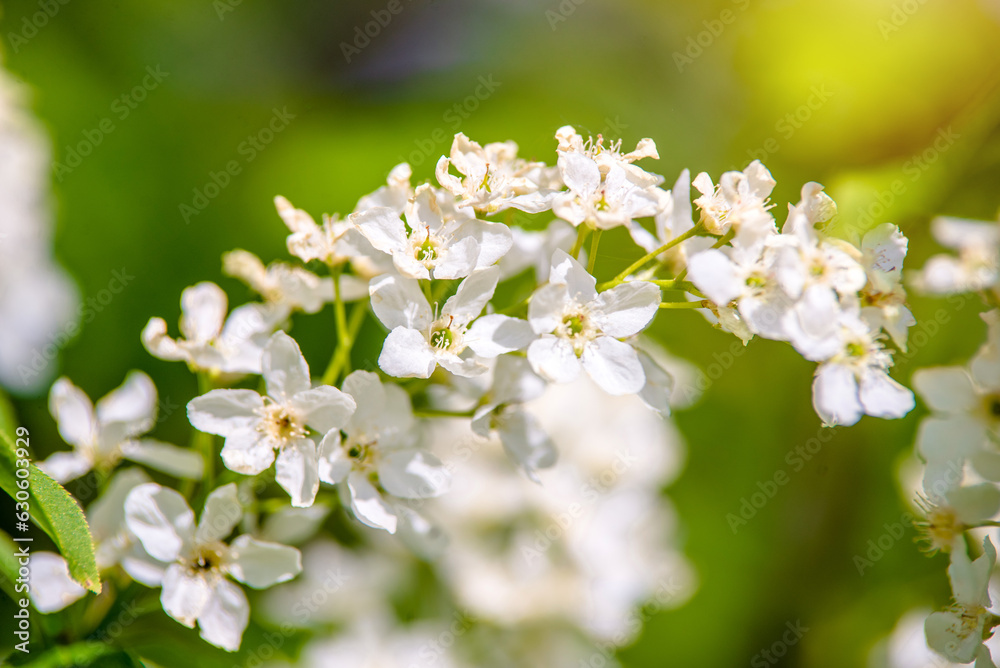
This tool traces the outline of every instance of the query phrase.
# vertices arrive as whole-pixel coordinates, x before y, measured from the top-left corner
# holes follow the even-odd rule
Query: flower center
[[[435,330],[431,333],[430,340],[431,345],[436,348],[442,350],[448,349],[452,344],[454,340],[454,337],[450,329],[440,328]]]
[[[934,553],[938,551],[949,552],[956,536],[961,535],[965,528],[958,518],[954,509],[949,506],[938,506],[925,502],[921,504],[925,511],[926,519],[915,523],[920,535],[919,540],[925,542],[927,552]]]
[[[225,559],[226,547],[221,541],[196,546],[195,551],[183,561],[184,566],[193,574],[202,573],[210,573],[218,571],[221,567]]]
[[[307,432],[296,414],[285,405],[274,403],[267,403],[259,412],[261,419],[257,425],[257,430],[282,447],[292,441],[305,437]]]
[[[414,257],[419,261],[425,263],[432,263],[437,260],[439,255],[437,245],[429,234],[422,243],[414,247]]]

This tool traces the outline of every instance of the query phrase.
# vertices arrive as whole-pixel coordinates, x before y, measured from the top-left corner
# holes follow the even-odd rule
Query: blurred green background
[[[457,130],[481,142],[515,139],[525,156],[554,162],[554,131],[561,125],[623,139],[627,147],[646,135],[656,140],[661,160],[643,165],[673,181],[682,168],[717,174],[761,157],[779,183],[772,199],[779,222],[804,181],[821,181],[840,206],[839,232],[847,236],[881,222],[897,222],[911,239],[909,267],[919,267],[935,249],[927,224],[937,212],[994,220],[1000,201],[1000,2],[961,0],[729,0],[693,3],[632,0],[400,0],[401,11],[364,44],[358,32],[387,2],[167,1],[19,0],[4,2],[1,26],[7,67],[34,90],[32,107],[51,132],[58,167],[52,176],[57,203],[56,253],[88,299],[104,289],[117,269],[135,277],[64,350],[59,369],[96,399],[120,383],[128,368],[144,369],[154,378],[167,405],[183,406],[197,388],[185,367],[152,359],[138,341],[148,317],[162,315],[174,328],[181,289],[201,280],[217,280],[237,304],[251,297],[242,285],[221,275],[220,254],[239,246],[268,260],[285,258],[284,229],[271,202],[279,193],[313,214],[351,211],[358,197],[380,186],[392,165],[410,160],[418,179],[428,178]],[[809,630],[777,665],[817,668],[867,665],[871,648],[911,606],[941,607],[947,600],[946,558],[921,555],[911,531],[861,576],[853,561],[909,509],[896,484],[896,465],[909,454],[922,407],[897,423],[866,418],[857,427],[841,430],[795,473],[785,455],[817,434],[820,424],[809,403],[812,368],[786,345],[756,340],[717,378],[697,406],[676,416],[690,449],[685,473],[668,491],[683,521],[682,542],[702,584],[689,605],[653,616],[639,641],[621,654],[625,666],[744,666],[798,620]],[[906,383],[915,367],[966,360],[984,338],[981,303],[912,298],[917,320],[932,321],[943,307],[949,322],[921,339],[893,375]],[[662,313],[652,331],[674,353],[704,367],[725,357],[733,338],[710,329],[696,313]],[[40,455],[62,447],[42,397],[23,397],[14,403]],[[792,479],[735,536],[726,518],[780,468]],[[307,358],[322,364],[331,346],[332,314],[326,311],[295,328]],[[635,256],[620,239],[603,245],[599,272],[610,276]],[[240,169],[195,215],[186,210],[231,160]],[[155,432],[159,438],[187,442],[184,410],[174,410]],[[250,144],[277,111],[293,118],[267,143]],[[94,148],[76,164],[81,142]]]

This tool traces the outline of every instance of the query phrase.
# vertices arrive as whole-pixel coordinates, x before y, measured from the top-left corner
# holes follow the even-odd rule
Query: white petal
[[[493,358],[505,353],[523,349],[537,338],[531,326],[527,321],[499,314],[492,314],[478,318],[465,334],[464,341],[478,356],[486,358]]]
[[[207,497],[204,510],[198,524],[195,539],[197,543],[208,543],[221,540],[227,537],[243,516],[243,508],[237,492],[237,487],[235,483],[229,483],[216,489]]]
[[[313,504],[319,487],[318,460],[315,443],[310,439],[304,438],[282,448],[277,457],[275,475],[277,483],[290,495],[292,507],[307,507]]]
[[[985,520],[989,520],[1000,511],[1000,490],[992,483],[982,483],[975,485],[955,488],[945,495],[949,504],[954,509],[960,521],[965,524],[977,524]]]
[[[466,323],[470,321],[481,313],[486,304],[492,297],[499,278],[499,267],[490,267],[475,272],[461,282],[455,295],[446,301],[442,310],[442,316],[454,315],[460,322]]]
[[[296,342],[289,335],[282,331],[278,331],[270,339],[264,350],[262,361],[263,375],[266,382],[268,394],[276,400],[283,400],[311,388],[308,366]]]
[[[406,246],[406,230],[402,219],[391,209],[384,207],[376,207],[370,209],[351,214],[350,219],[377,250],[390,254],[404,251]]]
[[[498,420],[497,431],[505,452],[530,478],[535,479],[534,472],[538,469],[551,467],[556,463],[558,455],[555,445],[534,416],[522,410],[513,410],[504,413]]]
[[[341,444],[341,434],[339,430],[331,430],[324,437],[320,443],[318,451],[318,460],[317,471],[320,480],[329,484],[336,484],[342,482],[351,470],[353,464],[344,451]]]
[[[479,253],[476,266],[481,268],[491,266],[500,260],[511,249],[513,242],[511,230],[505,224],[480,221],[470,222],[471,228],[478,243]],[[544,202],[531,202],[516,198],[510,203],[520,208],[544,205]]]
[[[203,342],[216,338],[220,332],[228,309],[226,294],[219,286],[211,282],[202,282],[187,288],[182,292],[181,303],[182,314],[180,322],[180,329],[187,340],[194,342]]]
[[[146,465],[179,478],[200,479],[203,473],[203,457],[195,451],[152,439],[142,439],[137,441],[128,441],[122,444],[121,448],[123,456],[132,461]]]
[[[859,420],[864,411],[858,396],[858,386],[853,372],[844,366],[835,364],[822,364],[817,370],[813,385],[813,406],[826,425],[853,425]]]
[[[477,267],[480,250],[478,243],[472,235],[454,241],[442,248],[440,257],[434,262],[433,279],[455,279],[470,275]]]
[[[975,406],[977,398],[971,379],[965,369],[960,367],[937,367],[919,369],[913,373],[912,382],[914,387],[931,410],[953,413],[965,411]]]
[[[124,503],[130,491],[138,485],[149,482],[149,478],[142,469],[135,467],[121,470],[115,473],[102,494],[87,509],[86,515],[95,543],[101,543],[111,538],[123,528],[125,518],[124,511]]]
[[[31,601],[39,612],[46,614],[61,610],[83,597],[88,592],[70,577],[65,559],[56,553],[40,551],[31,553],[29,560],[29,588]]]
[[[242,636],[249,619],[249,605],[243,591],[236,585],[220,578],[214,584],[207,601],[198,618],[201,637],[209,643],[231,652],[238,650],[241,643]]]
[[[916,446],[919,453],[929,461],[964,460],[983,449],[988,441],[987,430],[981,422],[963,414],[946,417],[929,417],[922,420],[917,433]]]
[[[952,661],[963,663],[971,663],[982,644],[982,636],[977,636],[974,628],[972,633],[963,632],[963,619],[953,612],[934,612],[926,619],[924,628],[928,646]]]
[[[859,398],[867,414],[876,417],[891,419],[901,418],[914,408],[915,402],[912,392],[894,380],[881,369],[867,369],[861,375],[859,387]]]
[[[175,561],[182,552],[186,550],[194,535],[195,526],[194,515],[183,496],[174,490],[162,487],[154,483],[147,483],[135,487],[125,499],[125,520],[128,527],[139,539],[147,552],[153,557],[165,562]]]
[[[154,424],[157,406],[157,391],[152,381],[144,372],[132,370],[121,385],[103,398],[97,403],[96,412],[98,420],[104,429],[112,428],[115,432],[120,433],[122,439],[142,434],[149,430]]]
[[[390,275],[373,278],[369,287],[372,309],[379,321],[390,330],[400,327],[423,330],[430,326],[433,316],[431,309],[416,280]]]
[[[88,458],[76,452],[57,452],[38,464],[39,468],[59,483],[63,484],[84,475],[92,469],[94,463]]]
[[[423,335],[419,331],[402,327],[397,327],[391,331],[385,340],[379,359],[379,365],[382,370],[389,375],[397,377],[408,377],[429,378],[437,363],[436,359]]]
[[[565,306],[570,299],[565,285],[549,283],[536,290],[532,296],[528,306],[528,321],[535,332],[541,334],[553,332],[560,324]]]
[[[208,583],[202,575],[191,575],[186,567],[180,564],[170,564],[163,576],[161,596],[161,603],[165,612],[179,622],[190,628],[194,627],[196,621],[208,602],[210,590]]]
[[[387,492],[398,497],[411,499],[436,497],[446,492],[450,485],[450,474],[437,457],[429,453],[418,450],[401,450],[388,453],[381,458],[378,468],[380,482]]]
[[[217,389],[195,398],[187,404],[187,413],[191,424],[200,431],[224,436],[253,427],[259,419],[256,411],[264,406],[263,397],[251,390]]]
[[[142,331],[140,337],[143,345],[151,355],[160,359],[171,361],[185,360],[190,357],[189,353],[178,345],[176,341],[167,335],[167,325],[163,319],[154,317],[150,319]]]
[[[274,445],[270,440],[263,438],[262,434],[252,427],[231,432],[226,438],[221,454],[224,463],[230,470],[247,475],[256,475],[269,468],[274,460]]]
[[[562,383],[573,382],[580,374],[580,362],[575,353],[572,346],[566,340],[552,336],[544,336],[530,344],[527,350],[527,357],[534,371],[544,378],[553,382]]]
[[[616,338],[632,336],[646,327],[657,313],[661,299],[660,289],[656,285],[643,281],[633,281],[618,286],[599,295],[593,307],[595,323],[605,335]]]
[[[348,488],[351,499],[351,508],[358,520],[365,524],[374,528],[383,529],[390,533],[395,533],[398,520],[395,512],[363,474],[355,472],[348,477]]]
[[[349,395],[331,386],[324,385],[300,393],[291,398],[289,404],[302,418],[305,423],[323,435],[332,429],[342,427],[347,423],[357,406],[355,400]]]
[[[343,391],[348,394],[355,400],[357,408],[349,420],[350,428],[368,432],[376,431],[385,411],[386,399],[386,392],[377,374],[369,371],[358,370],[353,372],[346,377],[342,385]]]
[[[602,336],[589,343],[584,349],[581,359],[582,365],[590,377],[605,391],[613,395],[637,394],[645,385],[645,376],[635,349],[630,345],[607,336]]]
[[[298,549],[271,542],[261,541],[245,534],[235,539],[231,546],[227,571],[236,579],[255,589],[263,589],[292,579],[302,571],[301,555]]]
[[[649,355],[641,350],[637,350],[638,356],[644,372],[646,382],[639,394],[640,399],[649,407],[664,416],[669,416],[671,412],[670,400],[674,387],[674,378],[665,370]]]
[[[726,305],[741,295],[746,287],[737,267],[727,255],[720,250],[711,248],[694,255],[688,259],[689,280],[702,292],[717,305]]]
[[[494,371],[492,397],[496,404],[523,403],[541,397],[548,384],[532,370],[530,364],[526,358],[516,356],[506,355],[498,358]]]
[[[560,152],[557,163],[565,183],[575,193],[588,195],[596,191],[600,185],[601,177],[600,171],[596,162],[582,153],[572,152]]]
[[[58,424],[60,435],[67,443],[77,446],[84,446],[90,444],[96,436],[97,424],[90,399],[66,377],[58,379],[53,385],[49,397],[49,409]]]
[[[578,261],[569,256],[566,252],[559,249],[553,253],[551,269],[549,275],[549,283],[562,284],[567,286],[569,297],[584,305],[596,299],[596,279],[588,273]]]

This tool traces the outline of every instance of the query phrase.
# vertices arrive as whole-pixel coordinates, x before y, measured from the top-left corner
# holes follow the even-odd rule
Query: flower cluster
[[[191,450],[142,437],[155,426],[156,389],[139,371],[94,407],[84,393],[64,378],[51,389],[50,407],[72,452],[53,455],[44,466],[62,481],[97,471],[107,488],[89,509],[103,569],[120,568],[140,583],[160,587],[164,611],[217,646],[235,651],[248,624],[249,602],[237,583],[261,589],[295,577],[302,569],[297,544],[309,542],[337,506],[374,531],[363,531],[360,571],[379,572],[380,550],[400,558],[400,546],[435,563],[442,588],[458,609],[508,634],[549,627],[554,648],[566,640],[567,623],[579,637],[613,648],[632,640],[642,621],[629,612],[655,596],[659,605],[678,605],[690,591],[692,578],[684,561],[671,546],[670,516],[659,489],[676,470],[678,440],[665,420],[674,404],[673,362],[641,336],[659,314],[681,318],[672,309],[700,310],[714,324],[748,342],[754,335],[787,342],[818,367],[813,388],[815,408],[825,425],[853,425],[863,414],[896,419],[913,408],[913,395],[889,377],[889,341],[903,350],[912,320],[900,282],[907,241],[892,224],[875,228],[856,246],[816,231],[837,209],[818,184],[807,184],[780,231],[770,212],[774,180],[759,161],[719,179],[683,172],[671,188],[637,163],[658,157],[654,141],[643,138],[634,150],[559,128],[554,166],[521,158],[514,142],[480,145],[460,133],[436,166],[436,183],[414,183],[409,165],[395,166],[383,187],[361,198],[350,215],[314,218],[279,196],[275,202],[294,261],[266,265],[251,253],[237,249],[224,256],[223,271],[249,285],[262,299],[231,309],[222,287],[206,281],[181,293],[180,338],[171,337],[166,320],[152,317],[140,336],[145,349],[160,359],[186,362],[202,389],[186,406],[194,433]],[[290,331],[297,320],[329,305],[334,309],[336,345],[323,373],[313,372]],[[351,658],[392,613],[376,595],[370,616],[350,620],[355,637],[313,648]],[[638,260],[608,280],[599,281],[600,242],[606,233],[637,247]],[[366,322],[385,332],[376,367],[353,369],[352,348]],[[37,603],[52,611],[82,595],[65,576],[33,584]],[[183,479],[176,490],[152,482],[137,468],[110,474],[125,458]],[[308,567],[309,546],[302,587],[326,586]],[[495,657],[496,665],[517,665],[517,657]],[[191,508],[205,507],[197,524]]]
[[[918,504],[925,518],[918,524],[928,551],[950,553],[948,573],[954,601],[949,609],[928,615],[925,623],[926,645],[955,663],[974,663],[979,668],[994,667],[989,644],[1000,618],[991,611],[990,582],[997,558],[993,539],[982,530],[995,525],[1000,504],[1000,310],[994,308],[980,315],[986,324],[986,340],[967,365],[923,368],[913,373],[913,386],[931,413],[920,422],[915,447],[924,465]],[[996,306],[996,269],[1000,260],[1000,225],[992,223],[938,217],[932,224],[932,231],[940,243],[958,251],[958,256],[943,254],[930,258],[912,282],[919,290],[934,295],[954,295],[977,291],[986,303]],[[972,550],[982,546],[976,559],[970,557],[969,532]]]

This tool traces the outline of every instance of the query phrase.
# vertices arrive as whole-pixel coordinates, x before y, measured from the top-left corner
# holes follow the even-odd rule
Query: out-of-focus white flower
[[[436,318],[428,301],[421,291],[416,280],[389,275],[373,279],[370,288],[372,309],[383,325],[390,329],[379,358],[379,366],[391,376],[428,378],[438,365],[457,375],[466,376],[484,373],[487,368],[483,361],[525,347],[534,338],[527,322],[497,313],[478,317],[494,294],[499,277],[499,269],[494,266],[475,272],[461,282],[455,295],[447,300]]]
[[[553,466],[557,458],[557,452],[553,443],[533,415],[522,410],[520,405],[542,396],[546,388],[546,382],[534,373],[525,358],[509,356],[500,356],[494,369],[492,385],[476,410],[471,425],[473,432],[482,437],[489,437],[492,431],[496,432],[507,454],[525,473],[530,479],[537,481],[536,470]]]
[[[659,289],[654,284],[633,280],[598,295],[595,280],[578,262],[561,250],[553,254],[549,283],[536,291],[529,305],[528,319],[535,333],[542,336],[528,346],[528,360],[539,375],[553,382],[570,382],[579,375],[581,367],[608,393],[616,395],[638,393],[646,383],[643,369],[634,348],[620,339],[633,336],[646,327],[656,314],[661,298]]]
[[[873,336],[867,326],[858,318],[846,314],[838,320],[839,351],[822,362],[817,369],[813,385],[813,406],[826,425],[853,425],[865,414],[888,419],[900,418],[915,406],[913,393],[890,377],[887,370],[891,364],[891,356]]]
[[[933,413],[921,422],[916,441],[917,450],[927,462],[924,481],[925,488],[948,486],[947,481],[955,478],[955,471],[961,471],[967,460],[978,474],[991,481],[1000,481],[1000,455],[992,444],[991,437],[1000,434],[1000,369],[995,351],[1000,334],[1000,311],[994,310],[982,316],[989,324],[989,337],[968,367],[936,367],[917,370],[913,376],[914,387]]]
[[[409,202],[405,211],[405,225],[396,210],[386,207],[377,207],[355,212],[350,217],[351,221],[377,250],[390,255],[397,270],[404,276],[416,279],[453,279],[467,276],[475,270],[493,265],[510,249],[512,242],[509,227],[499,223],[487,223],[459,210],[454,213],[442,210],[432,186],[425,184],[417,188],[413,199]]]
[[[66,560],[60,555],[52,552],[40,551],[31,553],[29,560],[29,591],[32,603],[38,611],[45,614],[60,611],[85,596],[87,591],[70,577]]]
[[[992,287],[997,283],[1000,267],[1000,225],[995,222],[985,222],[940,216],[932,221],[931,227],[933,236],[944,246],[958,251],[958,257],[947,255],[937,255],[930,258],[915,279],[914,284],[919,290],[933,294],[948,294],[974,291]]]
[[[976,661],[977,668],[993,666],[989,648],[984,644],[984,640],[1000,620],[987,609],[991,606],[988,585],[998,555],[988,536],[983,542],[983,554],[974,561],[970,560],[966,549],[959,548],[952,551],[948,572],[955,604],[951,610],[932,613],[925,622],[926,639],[929,646],[950,660],[965,663]]]
[[[96,468],[106,474],[122,457],[180,477],[200,478],[202,470],[202,459],[196,452],[152,439],[137,438],[154,427],[157,408],[157,391],[150,378],[142,371],[132,371],[122,385],[97,402],[96,409],[87,396],[67,378],[60,378],[50,390],[49,410],[57,422],[60,434],[66,442],[74,446],[73,451],[55,453],[38,465],[57,481],[64,483],[79,477]]]
[[[329,277],[322,278],[303,268],[278,261],[266,267],[257,256],[245,250],[234,250],[223,255],[223,272],[242,281],[264,298],[265,302],[274,309],[276,319],[282,320],[296,310],[311,314],[318,312],[327,303],[334,300],[333,278]],[[354,276],[344,274],[339,277],[341,298],[345,302],[356,301],[368,296],[367,282]]]
[[[546,167],[543,163],[530,162],[517,158],[518,147],[514,141],[490,143],[483,146],[471,140],[463,133],[457,133],[454,138],[449,157],[442,156],[436,166],[436,177],[441,186],[458,198],[460,207],[470,206],[489,215],[512,207],[529,213],[538,213],[550,208],[553,190],[541,189],[538,176]],[[461,177],[457,177],[449,173],[449,167],[454,167]]]
[[[26,93],[0,68],[0,384],[15,392],[33,394],[41,391],[48,385],[58,366],[52,358],[53,351],[74,334],[79,313],[79,294],[71,279],[54,260],[52,250],[52,217],[50,201],[51,150],[40,124],[28,114],[24,99]]]
[[[379,616],[356,621],[336,637],[312,641],[303,650],[303,665],[309,668],[339,668],[346,666],[361,668],[458,668],[463,665],[454,656],[453,644],[456,634],[464,633],[472,622],[459,618],[455,623],[447,624],[424,622],[402,627],[385,616]]]
[[[275,479],[290,496],[294,506],[303,507],[312,505],[319,487],[317,442],[309,434],[310,428],[321,437],[345,424],[357,407],[352,397],[331,386],[311,386],[308,366],[296,342],[282,331],[272,336],[263,353],[263,374],[268,394],[263,397],[254,391],[241,389],[217,389],[195,398],[188,405],[188,416],[193,426],[202,431],[222,436],[226,439],[220,456],[229,469],[247,475],[257,475],[275,463]]]
[[[936,486],[930,489],[925,489],[927,496],[918,501],[926,518],[915,523],[929,552],[943,551],[949,552],[955,549],[964,549],[964,531],[977,526],[995,516],[1000,508],[1000,490],[992,482],[965,486],[960,486],[961,479],[946,485]]]
[[[263,589],[295,577],[302,569],[300,552],[295,548],[257,540],[248,535],[238,536],[229,546],[224,541],[242,517],[242,508],[233,483],[217,488],[206,499],[205,508],[197,525],[193,513],[179,493],[151,482],[132,489],[125,502],[126,523],[152,557],[163,563],[161,602],[166,613],[185,626],[193,628],[197,621],[202,639],[228,651],[237,651],[249,619],[249,605],[243,590],[227,580],[226,575],[255,589]]]
[[[150,482],[149,478],[140,468],[118,470],[101,495],[87,510],[87,519],[95,545],[95,554],[98,568],[103,571],[118,564],[135,580],[149,586],[159,586],[162,578],[162,567],[143,548],[141,544],[125,523],[124,502],[131,490],[142,484]]]
[[[396,385],[381,383],[375,373],[356,370],[346,378],[343,385],[344,391],[353,398],[359,408],[341,428],[328,433],[320,445],[319,476],[325,483],[340,484],[341,495],[359,520],[367,525],[395,533],[402,512],[388,496],[406,499],[419,499],[437,496],[447,491],[451,476],[434,455],[416,446],[415,422],[408,394]]]
[[[184,361],[192,368],[226,378],[247,374],[259,374],[261,370],[261,355],[264,345],[284,317],[282,313],[263,304],[246,304],[235,309],[226,317],[228,302],[225,292],[214,283],[201,282],[182,291],[180,329],[184,338],[175,340],[168,336],[166,322],[160,317],[151,318],[142,332],[141,338],[144,346],[156,358],[171,361]]]
[[[928,646],[924,630],[924,622],[929,614],[928,610],[917,609],[908,612],[900,618],[891,635],[873,651],[870,663],[871,667],[900,668],[963,668],[963,664],[954,663],[943,658]],[[995,634],[984,643],[994,651],[1000,651],[1000,636]]]

